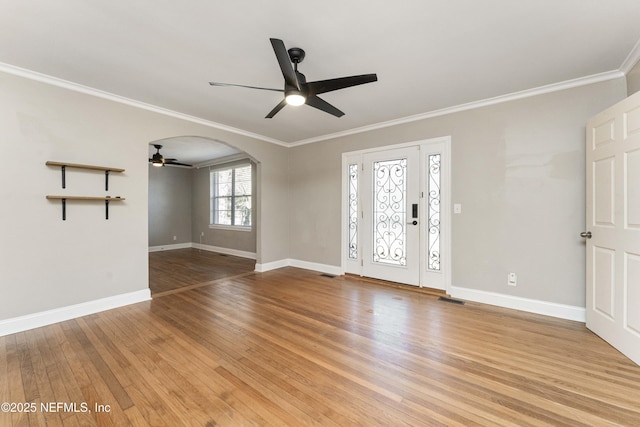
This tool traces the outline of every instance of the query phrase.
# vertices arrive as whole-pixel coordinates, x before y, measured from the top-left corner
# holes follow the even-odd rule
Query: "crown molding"
[[[621,70],[614,70],[584,77],[551,84],[495,97],[444,108],[414,115],[338,132],[287,143],[276,139],[171,110],[117,95],[86,86],[26,69],[0,62],[0,71],[59,87],[109,100],[209,127],[252,138],[288,148],[314,143],[404,124],[455,113],[554,92],[606,81],[622,77],[640,60],[640,39],[622,64]]]
[[[568,89],[602,82],[626,76],[620,69],[606,72],[538,87],[508,94],[440,109],[366,126],[298,141],[287,145],[293,147],[347,136],[427,119],[497,104],[521,99]]]
[[[232,162],[243,160],[253,160],[247,153],[239,153],[219,158],[207,160],[196,164],[193,166],[198,169],[205,167],[209,167]]]
[[[640,61],[640,38],[636,43],[631,51],[620,66],[620,71],[622,71],[625,75],[629,73],[634,66]]]
[[[286,147],[290,145],[279,140],[215,122],[164,108],[100,90],[62,79],[19,67],[13,65],[0,62],[0,71],[10,74],[40,82],[63,88],[77,92],[94,96],[127,105],[194,123],[224,131],[256,139]]]

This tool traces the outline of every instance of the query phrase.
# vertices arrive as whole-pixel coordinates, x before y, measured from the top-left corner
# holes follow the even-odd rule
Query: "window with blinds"
[[[244,227],[251,228],[252,192],[252,171],[251,164],[244,164],[226,168],[211,170],[210,175],[211,185],[210,224],[222,226]]]

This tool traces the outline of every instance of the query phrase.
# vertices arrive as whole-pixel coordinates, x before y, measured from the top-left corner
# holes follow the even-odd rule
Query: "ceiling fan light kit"
[[[303,61],[306,52],[302,49],[295,47],[287,50],[282,40],[271,38],[270,40],[284,78],[284,89],[277,89],[235,84],[215,82],[208,82],[212,86],[232,86],[245,88],[280,92],[284,93],[284,99],[269,112],[265,118],[272,118],[283,108],[287,105],[297,106],[306,104],[336,117],[341,117],[345,113],[316,95],[320,94],[377,81],[377,74],[368,74],[337,78],[319,81],[307,82],[305,76],[298,71],[298,64]]]
[[[287,104],[293,106],[298,106],[303,105],[306,101],[306,97],[298,91],[293,90],[295,91],[289,91],[285,97]]]

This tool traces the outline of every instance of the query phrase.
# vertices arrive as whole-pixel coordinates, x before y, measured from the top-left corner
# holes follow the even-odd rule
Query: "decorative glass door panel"
[[[378,263],[402,266],[406,265],[406,192],[407,170],[407,158],[393,160],[373,161],[373,235],[374,249],[372,254],[374,263]]]
[[[427,216],[428,220],[427,227],[427,269],[433,271],[440,271],[440,205],[441,201],[440,180],[440,172],[441,154],[431,154],[427,156],[427,177],[428,181],[427,202]]]
[[[359,216],[358,201],[358,179],[359,163],[351,163],[348,167],[348,237],[348,255],[349,259],[356,260],[358,259],[358,220]]]

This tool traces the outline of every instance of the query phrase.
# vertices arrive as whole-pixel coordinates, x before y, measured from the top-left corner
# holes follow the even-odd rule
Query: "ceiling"
[[[284,145],[318,140],[322,137],[552,84],[619,70],[628,60],[640,37],[640,0],[405,0],[394,2],[383,0],[326,0],[322,2],[288,1],[192,0],[185,2],[111,0],[98,2],[82,0],[0,0],[0,62],[27,69],[127,98],[203,119]],[[286,107],[272,119],[263,118],[281,99],[280,93],[231,87],[210,87],[208,81],[281,88],[284,81],[268,38],[281,38],[287,47],[302,47],[307,55],[299,67],[309,81],[377,72],[377,82],[325,94],[321,97],[347,113],[339,119],[308,106]]]
[[[194,136],[178,136],[155,141],[149,144],[149,156],[150,160],[157,151],[154,145],[161,145],[160,153],[165,159],[170,158],[176,159],[177,162],[198,167],[203,166],[217,159],[223,159],[232,158],[244,153],[222,142],[216,140]]]

